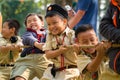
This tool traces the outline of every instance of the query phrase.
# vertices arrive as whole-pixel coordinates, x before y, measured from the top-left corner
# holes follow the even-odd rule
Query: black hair
[[[36,13],[29,13],[26,17],[24,23],[26,27],[28,17],[30,16],[34,16],[34,15],[38,16],[38,17],[42,22],[43,20],[43,19],[41,15]]]
[[[85,24],[78,26],[78,27],[75,31],[75,36],[77,39],[78,34],[84,32],[88,31],[89,30],[94,30],[91,24]]]
[[[17,20],[13,19],[9,19],[9,20],[4,21],[9,23],[8,24],[9,29],[14,28],[15,28],[15,35],[17,35],[20,27],[20,24]]]

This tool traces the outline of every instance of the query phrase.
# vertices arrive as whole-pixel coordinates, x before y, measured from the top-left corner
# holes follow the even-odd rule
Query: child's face
[[[47,17],[46,19],[46,23],[47,21],[49,31],[54,35],[56,35],[60,34],[64,31],[66,27],[67,21],[66,19],[62,19],[60,16],[56,15],[52,17]]]
[[[78,34],[77,39],[78,37],[78,41],[80,45],[96,45],[98,43],[98,39],[94,31],[95,30],[89,30],[85,32],[83,32]],[[87,48],[82,50],[84,50],[84,51],[91,54],[95,52],[95,48]]]
[[[2,32],[3,37],[8,38],[10,38],[13,34],[15,30],[15,28],[13,28],[9,29],[8,22],[4,22],[3,25],[2,30],[1,34]]]
[[[40,30],[42,28],[43,22],[44,21],[40,21],[42,20],[36,15],[31,15],[33,16],[29,16],[27,19],[27,23],[25,24],[27,24],[27,28],[30,28],[34,30]]]

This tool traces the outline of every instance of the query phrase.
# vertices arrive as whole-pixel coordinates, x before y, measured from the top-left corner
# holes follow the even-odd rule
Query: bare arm
[[[107,49],[109,48],[111,44],[109,43],[104,44],[106,43],[100,43],[100,44],[96,46],[97,53],[96,57],[92,60],[93,61],[89,63],[87,67],[86,67],[88,71],[93,72],[97,71],[99,67],[99,65],[100,65],[103,58],[105,54]]]
[[[78,10],[76,14],[70,19],[68,23],[70,28],[72,29],[79,21],[80,23],[80,21],[84,15],[85,13],[86,12],[82,10]]]
[[[65,53],[68,49],[68,48],[64,46],[60,46],[59,49],[55,50],[51,50],[45,51],[46,56],[48,59],[57,57],[58,56]]]
[[[34,41],[34,46],[41,50],[42,50],[42,45],[43,47],[44,43],[39,43],[36,41],[35,43]]]
[[[103,58],[103,55],[98,55],[94,58],[96,59],[91,60],[93,61],[89,63],[86,68],[89,72],[93,72],[97,71],[101,62]],[[99,54],[99,53],[98,52],[98,54]],[[103,53],[102,52],[102,54],[103,54]]]
[[[18,45],[9,45],[5,46],[0,46],[0,52],[3,53],[7,53],[11,51],[18,52],[22,50],[22,48]]]

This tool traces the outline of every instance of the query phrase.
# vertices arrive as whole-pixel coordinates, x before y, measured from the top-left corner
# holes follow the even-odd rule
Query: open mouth
[[[38,28],[35,26],[31,26],[32,29],[35,30]]]

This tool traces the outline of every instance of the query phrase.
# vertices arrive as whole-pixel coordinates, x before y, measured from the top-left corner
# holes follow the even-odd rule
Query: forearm
[[[21,51],[21,49],[19,45],[9,45],[5,46],[0,46],[0,52],[3,53],[9,53],[11,51],[17,52]]]
[[[76,24],[77,26],[78,21],[79,23],[80,21],[84,15],[85,13],[85,11],[79,10],[78,11],[75,15],[75,16],[70,19],[68,23],[70,28],[72,29]]]
[[[10,51],[10,47],[6,46],[0,46],[0,52],[2,53],[9,52]]]
[[[42,50],[42,46],[45,44],[43,43],[34,42],[34,46],[39,49]]]
[[[93,72],[97,71],[99,67],[104,56],[102,54],[101,56],[97,55],[92,61],[93,62],[91,62],[87,65],[87,69],[89,72]]]
[[[49,59],[54,58],[60,55],[61,54],[62,54],[60,50],[58,48],[57,50],[51,51],[45,51],[46,57]]]

